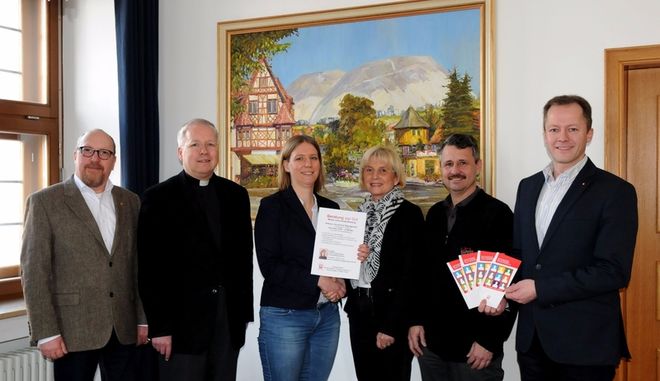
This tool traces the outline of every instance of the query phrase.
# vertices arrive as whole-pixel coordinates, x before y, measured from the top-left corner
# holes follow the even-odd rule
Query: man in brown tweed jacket
[[[32,343],[38,346],[44,357],[54,361],[55,380],[92,380],[98,364],[105,380],[135,380],[135,345],[147,342],[146,322],[137,290],[137,260],[136,227],[139,209],[139,198],[131,192],[111,184],[109,177],[116,161],[114,140],[102,130],[93,130],[79,137],[74,155],[75,175],[63,182],[49,187],[30,196],[27,202],[21,258],[22,277]]]

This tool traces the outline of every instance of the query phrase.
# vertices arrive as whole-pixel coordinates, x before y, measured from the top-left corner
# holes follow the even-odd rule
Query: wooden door
[[[625,324],[632,360],[621,364],[617,373],[617,380],[623,381],[646,380],[660,380],[660,165],[660,47],[648,47],[646,60],[639,58],[640,48],[615,51],[629,56],[626,64],[618,63],[616,77],[608,75],[607,107],[614,107],[619,114],[614,119],[611,110],[607,110],[607,138],[614,138],[606,144],[607,169],[625,178],[635,186],[638,197],[639,227],[632,276],[629,287],[623,292],[623,304]],[[613,97],[618,99],[616,105],[612,105]],[[618,86],[616,94],[609,90]]]
[[[628,380],[657,380],[656,375],[660,368],[657,364],[660,345],[660,310],[658,289],[660,273],[660,214],[658,186],[658,165],[659,161],[658,144],[658,113],[660,109],[660,68],[631,69],[628,74],[628,121],[629,131],[627,144],[628,158],[627,167],[628,181],[634,184],[638,194],[639,228],[631,283],[628,289],[625,306],[628,338],[633,359],[628,365]]]

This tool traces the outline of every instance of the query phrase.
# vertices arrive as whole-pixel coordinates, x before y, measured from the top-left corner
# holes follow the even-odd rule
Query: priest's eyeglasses
[[[83,156],[87,158],[89,158],[93,157],[95,153],[98,155],[99,159],[103,160],[107,160],[112,157],[115,153],[113,151],[104,149],[95,149],[91,147],[85,146],[80,146],[82,147],[78,147],[78,149],[82,155]]]

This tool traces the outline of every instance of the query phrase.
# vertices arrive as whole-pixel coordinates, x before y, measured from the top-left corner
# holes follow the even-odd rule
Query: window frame
[[[248,106],[248,111],[249,115],[254,115],[258,114],[259,110],[259,107],[258,100],[250,100]]]
[[[48,185],[60,182],[61,154],[61,93],[61,4],[60,0],[46,0],[46,20],[48,37],[46,41],[48,58],[47,63],[47,103],[38,103],[0,99],[0,131],[19,134],[32,134],[45,135],[47,140],[48,156],[47,183]],[[0,301],[11,299],[17,299],[23,297],[20,281],[20,264],[0,268]]]
[[[31,102],[0,99],[0,114],[17,115],[34,118],[59,118],[60,112],[59,94],[60,72],[60,0],[46,0],[47,12],[47,24],[48,34],[47,45],[48,61],[47,102],[42,104]]]
[[[268,99],[267,102],[267,110],[268,114],[277,114],[278,112],[278,108],[277,99]]]

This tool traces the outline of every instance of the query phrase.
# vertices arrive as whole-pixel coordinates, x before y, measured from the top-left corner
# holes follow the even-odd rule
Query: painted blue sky
[[[461,74],[467,72],[472,78],[472,89],[475,94],[479,93],[480,16],[478,8],[458,11],[351,23],[299,28],[298,35],[284,40],[292,44],[288,51],[275,56],[271,63],[273,70],[286,88],[302,74],[339,69],[348,72],[367,62],[379,60],[394,56],[405,56],[422,55],[431,56],[448,71],[456,67]]]

